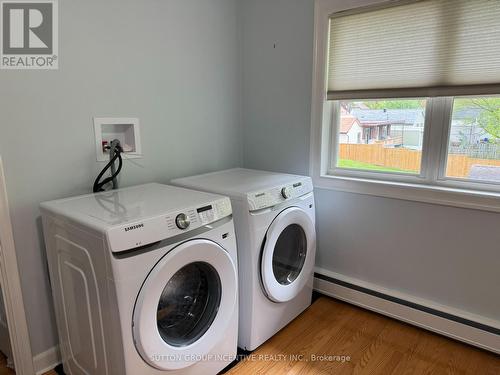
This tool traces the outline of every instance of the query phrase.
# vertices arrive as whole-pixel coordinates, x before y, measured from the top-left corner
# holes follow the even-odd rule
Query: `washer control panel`
[[[277,205],[285,201],[305,195],[313,191],[312,181],[308,176],[295,181],[265,190],[253,192],[248,194],[247,197],[249,205],[251,211],[259,210]]]
[[[229,198],[225,197],[201,206],[192,207],[177,211],[167,213],[161,216],[148,219],[140,222],[117,227],[113,228],[108,231],[108,239],[110,247],[113,252],[123,251],[154,243],[209,224],[217,221],[231,215],[232,211],[231,203]]]
[[[177,230],[184,231],[198,228],[198,227],[212,223],[230,215],[232,212],[229,198],[225,198],[215,202],[199,207],[195,207],[181,211],[183,212],[170,214],[166,216],[167,225],[170,230]]]

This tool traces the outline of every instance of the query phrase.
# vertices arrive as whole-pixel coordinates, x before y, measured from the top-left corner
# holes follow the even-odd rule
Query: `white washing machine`
[[[239,168],[174,180],[172,184],[212,192],[216,192],[230,196],[232,201],[238,246],[240,306],[240,316],[238,346],[246,350],[254,350],[286,325],[310,305],[312,296],[313,272],[316,248],[315,213],[312,180],[308,177],[267,172]]]
[[[124,189],[49,202],[41,204],[50,275],[64,369],[67,374],[105,375],[110,374],[147,375],[216,374],[235,359],[237,344],[238,309],[236,244],[230,198],[159,184],[149,184]]]

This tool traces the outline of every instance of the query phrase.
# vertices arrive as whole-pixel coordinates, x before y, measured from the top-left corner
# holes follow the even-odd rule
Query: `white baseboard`
[[[500,354],[500,335],[477,328],[414,308],[379,297],[332,282],[315,277],[314,282],[314,289],[321,293],[361,307],[443,335],[478,347],[495,353]],[[321,269],[316,269],[317,273],[386,295],[427,307],[451,315],[457,316],[496,328],[500,327],[500,322],[478,317],[462,312],[457,314],[457,310],[453,309],[420,299],[416,300],[414,297],[385,289],[372,284],[353,279]]]
[[[59,364],[61,363],[61,359],[58,345],[46,351],[39,354],[33,357],[34,370],[36,375],[41,375],[53,369]]]

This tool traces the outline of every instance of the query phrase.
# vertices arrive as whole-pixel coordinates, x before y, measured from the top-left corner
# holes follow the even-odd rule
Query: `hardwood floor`
[[[277,374],[308,374],[405,375],[433,374],[462,375],[500,375],[500,356],[487,352],[360,308],[325,297],[321,297],[305,312],[279,333],[226,373],[232,375]],[[15,375],[13,371],[5,367],[5,357],[0,356],[0,375]],[[44,375],[57,375],[52,371]]]
[[[7,360],[4,354],[0,352],[0,375],[15,375],[15,371],[7,367]],[[50,371],[42,375],[56,375],[58,374],[54,371]]]
[[[425,374],[496,375],[500,374],[500,356],[493,354],[360,308],[325,297],[321,297],[306,311],[278,334],[252,353],[251,355],[226,373],[231,375],[278,374],[356,374],[410,375]],[[314,359],[314,356],[332,356]]]
[[[7,367],[7,359],[4,354],[0,352],[0,375],[15,375],[15,372],[11,369]]]

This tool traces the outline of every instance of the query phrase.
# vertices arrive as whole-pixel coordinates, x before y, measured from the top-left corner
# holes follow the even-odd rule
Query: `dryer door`
[[[237,300],[237,273],[235,265],[227,252],[217,244],[208,240],[198,239],[183,243],[164,256],[150,272],[141,289],[135,305],[133,319],[133,334],[136,347],[143,359],[152,366],[161,370],[173,370],[187,367],[197,362],[211,350],[215,344],[225,337],[227,328],[236,308]]]
[[[285,302],[294,298],[301,291],[312,276],[315,257],[316,237],[314,224],[305,211],[296,207],[291,207],[281,212],[273,221],[267,232],[262,255],[262,262],[261,266],[262,282],[267,295],[273,302]]]

